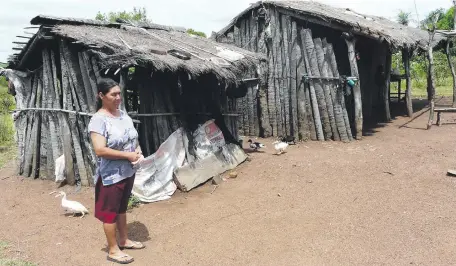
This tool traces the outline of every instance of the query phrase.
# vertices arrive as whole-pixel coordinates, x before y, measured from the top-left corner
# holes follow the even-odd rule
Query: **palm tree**
[[[401,10],[397,16],[397,22],[403,25],[407,26],[409,25],[411,13],[409,12],[405,12]]]

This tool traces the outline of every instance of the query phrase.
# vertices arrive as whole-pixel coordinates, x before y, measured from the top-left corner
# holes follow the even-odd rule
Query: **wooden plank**
[[[263,137],[271,137],[273,133],[272,130],[269,114],[268,99],[268,89],[267,82],[269,74],[267,70],[268,65],[266,62],[262,62],[257,70],[260,78],[259,83],[258,95],[259,99],[258,98],[259,109],[258,107],[259,113],[259,123],[260,127],[259,131],[260,137],[263,133]]]
[[[339,134],[340,138],[344,143],[350,141],[347,133],[347,129],[345,123],[343,111],[341,101],[344,99],[339,97],[338,93],[343,97],[343,92],[339,85],[335,84],[330,84],[331,96],[334,106],[334,114],[336,121],[337,130]],[[337,67],[337,63],[335,61],[335,56],[332,45],[328,43],[325,43],[326,54],[325,58],[328,76],[330,77],[339,78]],[[333,72],[335,67],[336,74]]]
[[[47,178],[51,180],[54,179],[54,165],[59,153],[58,140],[55,123],[55,115],[49,112],[45,115],[47,115],[47,125],[49,134],[48,139],[49,144],[47,148],[48,149],[47,157],[48,169],[49,173]],[[47,93],[47,100],[46,108],[52,108],[56,105],[54,103],[57,101],[55,93],[54,82],[52,78],[52,70],[51,61],[50,50],[44,48],[42,52],[43,62],[43,80]]]
[[[121,102],[120,109],[124,111],[125,113],[127,110],[127,92],[126,94],[127,89],[128,71],[128,69],[121,69],[120,72],[120,80],[119,85],[121,92],[121,97],[122,101]]]
[[[41,150],[40,152],[41,145],[40,140],[41,132],[42,118],[39,113],[35,113],[34,122],[35,120],[34,128],[32,134],[32,152],[33,154],[31,170],[31,177],[35,178],[39,177],[40,164],[39,159],[40,161]],[[36,98],[36,107],[40,108],[42,101],[42,88],[43,90],[42,80],[38,77],[41,77],[41,71],[36,72],[38,84]]]
[[[63,142],[63,151],[65,159],[65,174],[66,180],[69,185],[74,185],[76,181],[76,178],[74,170],[75,166],[74,164],[73,153],[72,136],[69,126],[68,119],[69,119],[67,114],[61,114],[61,120],[62,124],[60,128]],[[63,102],[63,108],[67,110],[73,110],[71,102],[71,97],[69,77],[66,62],[64,57],[63,44],[62,40],[59,47],[60,48],[61,74],[62,78],[61,79],[62,94]]]
[[[80,71],[82,79],[83,88],[86,96],[83,100],[87,100],[87,110],[92,113],[96,113],[96,94],[93,93],[92,84],[90,81],[89,76],[89,72],[88,74],[89,69],[86,64],[82,52],[78,52],[78,58]]]
[[[276,70],[276,97],[277,113],[278,135],[283,136],[286,134],[285,129],[284,106],[284,98],[283,92],[285,84],[284,75],[284,69],[283,52],[281,48],[283,47],[283,38],[282,29],[280,25],[281,21],[280,15],[276,9],[275,13],[276,19],[276,26],[274,27],[276,32],[275,39],[272,39],[275,44],[275,55],[277,59],[275,64]]]
[[[256,133],[254,129],[254,112],[254,87],[251,85],[248,86],[247,101],[248,121],[249,135],[252,136],[256,136]]]
[[[92,63],[89,56],[86,52],[82,52],[82,56],[83,66],[87,72],[91,90],[91,94],[95,103],[95,108],[96,106],[97,96],[98,92],[97,85],[97,77],[96,77],[94,68],[92,67]],[[95,110],[96,112],[96,107]]]
[[[355,114],[355,125],[356,133],[355,135],[356,139],[360,140],[362,139],[363,125],[363,111],[362,106],[361,85],[361,81],[359,75],[357,63],[355,53],[355,39],[345,39],[348,49],[348,57],[350,65],[351,71],[351,75],[358,78],[356,84],[353,89],[354,104]],[[388,107],[388,113],[389,111],[389,105]]]
[[[341,105],[342,111],[342,115],[344,120],[347,137],[348,137],[349,141],[353,141],[353,138],[351,130],[350,123],[346,107],[345,100],[344,89],[341,87],[336,89],[336,102]],[[328,58],[330,62],[330,67],[332,71],[334,77],[339,77],[339,71],[338,71],[336,58],[332,44],[328,44]]]
[[[385,66],[385,80],[384,89],[383,93],[384,93],[383,97],[384,103],[385,121],[387,122],[391,121],[390,102],[389,96],[391,81],[390,83],[391,78],[392,58],[392,54],[390,50],[387,51]],[[356,103],[356,97],[355,99],[355,105]]]
[[[276,84],[276,75],[277,77],[276,68],[277,60],[275,56],[275,38],[276,32],[274,27],[271,27],[271,40],[267,46],[268,50],[268,70],[269,68],[267,97],[268,105],[268,112],[269,120],[272,131],[272,136],[278,136],[278,124],[277,117],[276,112],[277,114],[277,108],[275,96]],[[271,16],[270,21],[270,25],[275,25],[276,21],[275,13],[271,11],[270,16]]]
[[[69,87],[73,104],[76,111],[88,112],[86,91],[83,88],[82,79],[79,74],[80,70],[78,58],[74,52],[63,42],[62,44],[64,60],[65,60],[65,65],[69,78]],[[76,159],[77,170],[74,175],[79,176],[82,186],[90,186],[90,177],[86,170],[86,155],[85,157],[83,147],[89,145],[84,137],[80,138],[87,127],[83,120],[70,113],[69,115],[71,135],[73,142],[74,152]]]
[[[250,35],[252,40],[251,41],[251,51],[256,52],[258,52],[258,39],[259,35],[258,28],[258,19],[255,15],[257,14],[255,14],[251,17],[250,22]]]
[[[404,48],[402,51],[402,55],[405,72],[406,78],[406,99],[407,113],[409,117],[413,117],[413,106],[411,82],[410,63],[411,52],[408,48]],[[452,70],[454,73],[454,68]],[[456,83],[454,86],[456,87]]]
[[[326,80],[322,80],[323,89],[326,105],[327,110],[332,132],[332,136],[335,141],[340,141],[340,137],[336,123],[336,119],[335,118],[333,100],[331,95],[331,91],[330,87],[331,85],[330,81]],[[324,78],[329,78],[328,69],[328,65],[327,65],[325,53],[323,49],[323,44],[321,38],[315,38],[314,42],[317,58],[318,65],[320,72],[320,76]]]
[[[33,149],[30,147],[33,147],[34,140],[33,135],[34,137],[35,123],[36,125],[35,118],[36,117],[35,112],[27,112],[27,125],[26,133],[24,141],[24,154],[23,173],[26,177],[30,177],[31,173],[33,153]],[[27,107],[36,107],[36,97],[38,86],[39,80],[36,72],[33,76],[31,97]]]
[[[299,140],[307,141],[311,139],[311,132],[310,123],[313,123],[308,120],[308,111],[311,112],[309,104],[309,110],[306,105],[306,85],[304,81],[303,76],[307,74],[304,63],[302,52],[302,42],[298,33],[298,28],[296,22],[292,20],[292,32],[294,44],[293,45],[293,52],[292,57],[296,58],[296,100],[297,114],[298,136]]]
[[[449,113],[456,112],[456,108],[434,108],[434,111],[439,112],[447,112]]]
[[[290,107],[291,93],[291,86],[292,82],[290,72],[291,72],[290,68],[291,39],[290,41],[291,31],[290,33],[291,28],[291,24],[290,17],[283,15],[281,17],[281,22],[283,38],[282,53],[283,57],[282,57],[285,64],[285,68],[283,70],[284,85],[283,88],[283,96],[284,106],[283,104],[284,111],[284,115],[285,135],[288,136],[293,134],[291,129],[292,127],[291,116],[290,112],[291,106]]]
[[[301,58],[300,50],[298,45],[297,34],[297,27],[295,21],[290,22],[291,32],[289,45],[290,59],[290,123],[291,135],[295,137],[296,139],[300,139],[299,135],[298,118],[298,105],[297,88],[299,83],[302,83],[297,81],[297,74],[298,62]],[[303,107],[305,106],[303,100]]]
[[[318,117],[314,106],[314,120],[318,129],[320,125],[317,125],[317,120],[320,124],[320,120],[324,136],[324,139],[329,140],[332,136],[332,132],[325,100],[322,86],[321,82],[310,82],[311,86],[312,104],[318,107]],[[304,34],[303,39],[305,43],[306,53],[306,67],[311,75],[321,76],[319,71],[316,53],[310,30],[306,29],[302,33]],[[318,140],[322,140],[322,138],[317,130],[317,136]],[[316,97],[314,99],[313,93]]]

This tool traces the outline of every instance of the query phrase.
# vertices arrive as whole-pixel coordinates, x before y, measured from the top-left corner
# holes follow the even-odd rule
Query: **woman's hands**
[[[128,152],[127,156],[126,156],[129,161],[133,163],[136,162],[140,159],[142,155],[141,156],[140,152],[136,151],[134,152]]]

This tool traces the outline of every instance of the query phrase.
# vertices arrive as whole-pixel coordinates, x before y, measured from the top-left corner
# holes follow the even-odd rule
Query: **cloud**
[[[22,0],[4,1],[0,10],[0,62],[6,61],[7,56],[12,54],[12,43],[17,35],[22,35],[24,27],[28,26],[31,19],[39,14],[43,14],[67,17],[94,18],[98,11],[105,13],[112,11],[130,10],[134,7],[145,7],[152,22],[173,26],[182,26],[195,29],[209,34],[213,31],[217,31],[224,27],[236,15],[249,6],[254,0],[195,0],[191,1],[185,0],[131,0],[127,1],[113,0]],[[360,13],[382,16],[391,19],[395,19],[395,15],[401,10],[412,13],[413,17],[416,18],[414,0],[319,0],[324,3],[339,7],[348,7]],[[447,8],[451,7],[451,1],[445,0],[416,0],[418,15],[421,19],[432,10],[440,7]]]

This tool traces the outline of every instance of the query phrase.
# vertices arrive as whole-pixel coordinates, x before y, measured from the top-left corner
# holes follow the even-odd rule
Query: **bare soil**
[[[135,209],[129,215],[129,226],[132,239],[146,242],[147,249],[128,252],[135,257],[135,265],[386,265],[454,265],[456,258],[456,179],[446,175],[447,169],[456,168],[456,114],[443,114],[444,125],[425,130],[428,114],[423,109],[412,122],[407,117],[398,117],[391,123],[373,128],[363,140],[346,144],[338,142],[308,142],[289,147],[286,153],[275,157],[271,139],[260,140],[268,146],[263,153],[250,153],[251,160],[237,168],[237,179],[229,179],[214,191],[210,182],[186,194],[178,192],[168,201],[145,205]],[[10,244],[6,256],[19,257],[40,265],[106,265],[105,240],[100,222],[93,217],[93,213],[83,218],[65,216],[59,207],[60,200],[48,194],[57,188],[53,182],[27,179],[15,176],[12,164],[0,172],[0,240]],[[73,188],[65,187],[70,199],[78,200],[94,211],[94,194],[92,188],[85,188],[79,193],[73,193]]]

